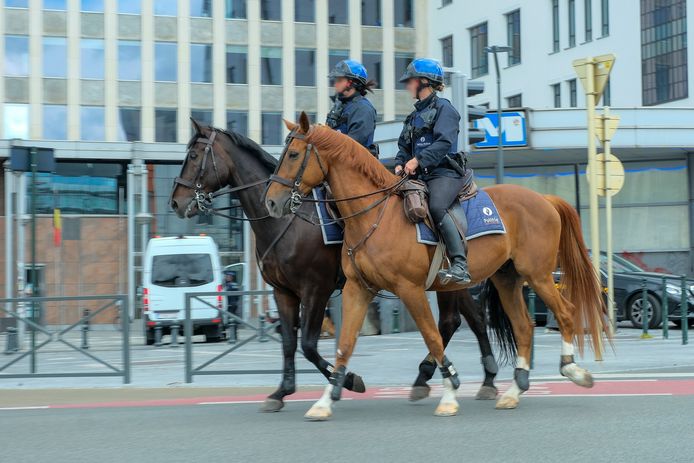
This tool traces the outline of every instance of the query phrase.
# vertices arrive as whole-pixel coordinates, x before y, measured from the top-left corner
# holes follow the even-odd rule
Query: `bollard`
[[[265,325],[266,321],[264,313],[259,316],[259,336],[258,341],[261,342],[267,342],[268,338],[265,329]]]
[[[688,290],[686,276],[683,275],[681,278],[681,290],[680,313],[681,320],[682,340],[682,345],[688,345],[688,296],[687,298]]]
[[[641,339],[649,339],[653,337],[648,333],[648,326],[650,321],[650,317],[648,315],[647,305],[648,301],[648,296],[646,286],[646,281],[647,280],[643,279],[641,285],[641,308],[642,326],[642,330]]]
[[[236,344],[237,342],[237,334],[238,326],[236,321],[232,320],[229,324],[227,328],[228,332],[227,336],[229,345],[230,344]]]
[[[4,353],[7,355],[18,352],[19,350],[17,330],[15,327],[8,327],[7,330],[6,348]]]
[[[179,325],[176,323],[171,326],[170,343],[170,347],[178,347],[178,337]]]
[[[400,333],[400,313],[398,303],[400,301],[396,301],[396,302],[397,303],[393,304],[392,317],[392,323],[393,321],[392,333]]]
[[[158,324],[157,324],[154,329],[155,339],[155,344],[153,344],[157,347],[161,347],[162,345],[162,326]]]
[[[667,288],[667,281],[665,277],[663,277],[662,282],[662,298],[661,296],[662,304],[662,311],[661,309],[662,317],[662,335],[663,339],[669,339],[669,306]]]
[[[90,316],[90,311],[87,309],[83,309],[83,317],[84,319],[81,328],[81,338],[82,342],[81,344],[81,348],[86,350],[89,349],[88,339],[89,325],[89,320],[86,318]]]
[[[536,298],[536,294],[533,288],[529,288],[528,297],[528,305],[529,315],[531,319],[533,332],[532,331],[531,344],[530,365],[530,369],[534,369],[534,342],[535,320]]]

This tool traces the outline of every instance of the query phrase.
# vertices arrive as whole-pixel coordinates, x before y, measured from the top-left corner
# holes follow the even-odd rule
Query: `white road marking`
[[[0,411],[4,411],[23,410],[30,410],[43,409],[47,409],[51,407],[47,406],[25,406],[23,407],[2,407],[1,406]]]

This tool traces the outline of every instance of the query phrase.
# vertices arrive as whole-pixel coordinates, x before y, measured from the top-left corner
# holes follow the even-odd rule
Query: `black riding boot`
[[[467,244],[464,238],[461,239],[458,229],[451,215],[447,212],[441,221],[438,225],[438,230],[446,246],[448,255],[451,261],[450,268],[440,270],[438,276],[444,284],[451,280],[459,284],[463,285],[471,283],[471,277],[468,270],[467,259]]]

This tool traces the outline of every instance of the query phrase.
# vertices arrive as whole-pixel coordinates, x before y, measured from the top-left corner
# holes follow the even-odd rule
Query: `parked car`
[[[681,276],[655,272],[648,272],[618,255],[613,255],[613,262],[615,315],[617,321],[629,320],[634,327],[642,329],[642,282],[646,281],[647,299],[646,305],[649,315],[649,328],[657,328],[661,325],[663,318],[663,277],[666,277],[666,289],[668,304],[668,319],[676,324],[681,325],[679,305],[681,300]],[[688,322],[689,326],[694,326],[694,280],[687,278]],[[548,308],[538,295],[535,305],[535,319],[538,326],[546,325]],[[601,253],[601,280],[605,294],[607,291],[607,280],[606,253]],[[526,284],[523,289],[525,300],[527,305],[529,288]],[[561,276],[561,271],[557,270],[554,274],[557,285]],[[474,287],[472,291],[475,298],[479,293],[480,289]]]
[[[180,236],[177,237],[154,238],[150,240],[145,253],[143,279],[143,315],[145,342],[148,346],[155,343],[154,329],[159,325],[162,329],[162,335],[169,334],[173,325],[178,325],[182,329],[185,318],[185,294],[189,292],[221,292],[223,288],[221,261],[217,245],[210,236]],[[223,314],[226,309],[226,299],[220,296],[201,297],[205,302],[195,299],[191,300],[191,317],[193,321],[194,334],[204,334],[209,342],[220,341],[225,334]]]

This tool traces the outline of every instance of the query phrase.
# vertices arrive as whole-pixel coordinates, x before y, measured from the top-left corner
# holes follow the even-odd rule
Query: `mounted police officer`
[[[399,151],[396,157],[396,174],[400,174],[403,170],[410,176],[418,172],[422,180],[426,182],[429,190],[429,207],[436,226],[446,246],[451,262],[450,269],[439,271],[439,277],[444,281],[452,280],[460,284],[467,284],[471,282],[467,261],[467,243],[461,237],[455,222],[448,210],[471,177],[471,171],[466,170],[464,156],[457,152],[460,115],[449,101],[437,95],[437,91],[443,90],[444,71],[439,63],[433,59],[419,58],[409,64],[399,82],[405,82],[408,92],[417,100],[414,105],[415,109],[406,119],[398,143]]]
[[[334,104],[326,119],[326,125],[350,137],[368,149],[374,156],[378,157],[378,147],[373,143],[376,120],[376,110],[370,101],[365,97],[368,92],[372,92],[375,82],[368,79],[368,75],[364,66],[356,60],[349,59],[338,62],[328,76],[333,82],[335,93],[333,98]]]

